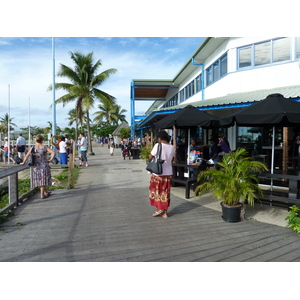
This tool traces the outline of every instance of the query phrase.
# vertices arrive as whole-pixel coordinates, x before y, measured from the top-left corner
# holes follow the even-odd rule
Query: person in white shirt
[[[18,153],[18,157],[23,160],[25,156],[26,141],[25,139],[22,135],[22,133],[19,133],[18,137],[16,141],[16,149]]]
[[[88,167],[87,154],[87,140],[84,136],[83,133],[80,133],[79,138],[80,136],[80,141],[82,141],[78,145],[80,148],[82,163],[84,165],[87,167]]]
[[[68,155],[67,151],[66,147],[67,148],[65,140],[65,137],[61,137],[61,140],[59,144],[60,161],[60,164],[64,164],[64,165],[68,163]]]

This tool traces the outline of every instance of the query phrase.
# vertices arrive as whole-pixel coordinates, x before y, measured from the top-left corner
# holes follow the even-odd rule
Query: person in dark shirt
[[[228,153],[232,152],[231,151],[229,143],[226,137],[224,136],[222,136],[219,138],[219,142],[218,146],[221,147],[221,152],[222,150],[223,154]]]
[[[221,150],[216,141],[212,137],[209,142],[210,142],[210,155],[209,153],[210,159],[212,159],[214,163],[214,167],[216,168],[219,161],[219,152],[221,152]]]

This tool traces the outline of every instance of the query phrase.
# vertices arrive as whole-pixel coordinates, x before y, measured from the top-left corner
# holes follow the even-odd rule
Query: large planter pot
[[[240,222],[241,220],[241,210],[243,206],[243,204],[241,204],[237,206],[228,206],[223,204],[223,202],[221,202],[222,212],[223,213],[222,217],[224,221],[229,222]]]

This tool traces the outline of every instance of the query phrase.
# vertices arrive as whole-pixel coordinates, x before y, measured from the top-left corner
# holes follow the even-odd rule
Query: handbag
[[[31,149],[31,150],[27,163],[29,166],[33,166],[35,161],[35,155],[33,151],[34,151],[34,145]]]
[[[17,156],[14,156],[13,159],[15,163],[20,164],[22,161],[22,159]]]
[[[162,164],[164,163],[164,160],[161,159],[161,153],[162,147],[161,143],[158,143],[158,147],[157,154],[152,158],[151,162],[147,165],[146,170],[150,172],[150,173],[154,173],[158,175],[161,175],[163,172]]]
[[[54,157],[51,162],[54,164],[58,164],[59,161],[58,160],[56,157]]]

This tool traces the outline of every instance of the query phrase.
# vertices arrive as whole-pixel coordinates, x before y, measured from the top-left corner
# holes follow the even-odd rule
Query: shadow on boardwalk
[[[224,222],[218,209],[211,209],[212,202],[211,198],[185,200],[183,188],[174,188],[172,192],[171,205],[169,211],[170,218],[166,220],[160,217],[152,217],[154,208],[149,205],[148,192],[149,176],[145,169],[145,162],[141,160],[123,160],[117,148],[114,156],[110,156],[107,147],[95,146],[95,156],[88,156],[90,167],[82,169],[77,187],[71,190],[55,190],[48,199],[39,199],[37,194],[14,211],[16,215],[1,225],[0,240],[1,251],[0,262],[24,261],[31,262],[38,261],[43,262],[70,261],[83,262],[118,262],[129,261],[136,262],[159,261],[183,262],[200,261],[214,262],[219,261],[230,261],[234,262],[251,261],[300,261],[300,237],[288,228],[253,220],[231,224]]]

